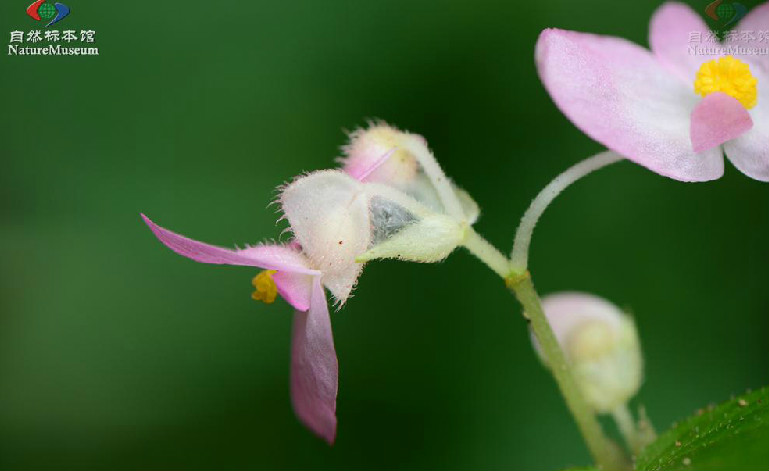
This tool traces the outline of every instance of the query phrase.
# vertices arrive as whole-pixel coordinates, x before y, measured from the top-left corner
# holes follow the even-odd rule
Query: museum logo
[[[26,8],[27,16],[38,22],[44,23],[44,29],[16,30],[11,32],[7,51],[8,56],[99,56],[100,52],[96,42],[96,31],[89,29],[67,29],[59,30],[50,28],[71,15],[70,7],[60,2],[52,3],[45,0],[37,0]]]

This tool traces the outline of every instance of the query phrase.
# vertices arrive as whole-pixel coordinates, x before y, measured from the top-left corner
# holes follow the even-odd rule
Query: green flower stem
[[[612,417],[613,417],[622,436],[629,450],[636,456],[641,452],[643,445],[640,440],[636,427],[635,421],[626,403],[619,406],[611,412]]]
[[[636,421],[626,403],[619,406],[611,412],[611,414],[628,448],[634,456],[639,456],[647,446],[656,440],[656,433],[652,424],[646,415],[645,411],[642,407],[639,412],[639,419]]]
[[[598,468],[605,471],[618,471],[631,469],[631,464],[619,446],[605,435],[593,409],[586,402],[573,376],[567,360],[543,311],[539,297],[534,288],[528,269],[529,249],[534,228],[545,210],[560,193],[571,184],[598,169],[623,159],[620,155],[607,150],[574,165],[558,176],[539,193],[525,213],[518,228],[510,261],[469,226],[463,245],[504,279],[523,307],[525,317],[529,320],[531,329],[539,344],[544,358],[552,373],[569,409],[572,414]],[[619,411],[615,417],[626,439],[635,434],[635,427],[631,417]]]
[[[552,373],[569,409],[572,414],[598,468],[607,471],[630,469],[630,464],[619,447],[606,437],[592,409],[586,402],[574,379],[568,363],[546,318],[537,293],[534,288],[530,275],[526,273],[521,275],[514,274],[507,278],[507,285],[514,293],[524,309],[524,314],[530,322],[530,326],[540,346],[543,355]]]
[[[586,402],[577,386],[565,357],[545,316],[528,272],[522,275],[513,272],[505,256],[471,228],[468,228],[464,246],[505,280],[507,285],[514,293],[524,309],[524,315],[529,319],[532,330],[538,341],[548,365],[569,408],[598,467],[605,471],[615,471],[629,469],[630,465],[619,447],[606,437],[593,411]]]
[[[510,263],[506,256],[481,236],[470,226],[468,226],[463,244],[468,250],[484,263],[493,271],[498,274],[501,278],[506,279],[512,272]]]
[[[595,155],[574,165],[559,175],[538,194],[525,213],[521,220],[516,233],[511,258],[512,267],[518,273],[525,273],[527,269],[530,243],[534,228],[544,211],[563,190],[573,183],[596,170],[597,170],[625,158],[611,151],[606,151]]]

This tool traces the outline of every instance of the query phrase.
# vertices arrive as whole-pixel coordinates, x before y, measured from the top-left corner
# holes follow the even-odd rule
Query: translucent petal
[[[332,445],[336,436],[337,421],[336,416],[336,402],[338,386],[338,364],[327,303],[319,277],[314,278],[309,312],[295,311],[292,336],[291,381],[291,398],[296,415],[305,425]]]
[[[323,272],[323,283],[341,303],[349,297],[363,266],[355,261],[356,256],[364,252],[369,247],[371,240],[371,229],[369,217],[368,196],[363,190],[363,184],[341,171],[321,171],[299,178],[284,189],[280,198],[283,211],[290,224],[295,237],[312,263],[313,267]]]

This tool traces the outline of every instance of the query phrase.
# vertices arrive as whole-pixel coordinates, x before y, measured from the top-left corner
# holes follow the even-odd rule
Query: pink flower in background
[[[313,268],[307,258],[295,244],[283,245],[262,245],[239,250],[227,249],[192,240],[158,226],[147,217],[142,215],[145,222],[160,241],[176,253],[201,263],[258,267],[267,270],[254,277],[254,298],[269,303],[273,302],[277,293],[295,309],[292,333],[291,384],[291,397],[296,414],[304,424],[331,444],[335,440],[337,420],[335,415],[338,378],[338,364],[333,342],[329,312],[322,284],[322,272]]]
[[[632,318],[611,302],[589,293],[571,292],[563,292],[543,296],[542,307],[556,338],[571,366],[574,377],[586,400],[595,411],[603,414],[612,412],[632,398],[641,386],[643,374],[643,363],[638,333]],[[532,341],[537,352],[546,364],[540,345],[532,334]]]
[[[756,36],[740,35],[722,45],[693,43],[692,37],[706,38],[708,29],[700,17],[685,4],[667,3],[658,9],[651,21],[650,34],[651,51],[619,38],[552,29],[543,31],[536,46],[537,66],[544,85],[561,111],[581,130],[610,149],[659,174],[682,181],[706,181],[720,178],[724,172],[723,153],[744,174],[757,180],[769,181],[769,55],[756,53],[755,49],[767,48]],[[735,29],[741,31],[764,31],[769,23],[769,2],[751,11]]]

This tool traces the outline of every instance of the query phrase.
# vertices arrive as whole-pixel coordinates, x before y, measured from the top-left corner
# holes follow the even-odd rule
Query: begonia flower
[[[769,57],[766,53],[766,45],[757,38],[738,34],[724,43],[707,46],[708,28],[701,18],[688,6],[678,3],[665,3],[652,17],[650,29],[650,51],[620,38],[553,29],[543,30],[536,47],[536,61],[541,79],[559,109],[581,130],[610,149],[661,175],[683,181],[707,181],[722,177],[724,170],[724,152],[737,169],[755,180],[769,181]],[[769,3],[764,3],[751,11],[735,29],[739,31],[763,31],[769,23]]]
[[[328,170],[315,172],[298,178],[281,189],[278,201],[293,237],[292,243],[282,245],[262,245],[235,250],[215,246],[192,240],[158,226],[142,214],[143,219],[160,241],[179,254],[202,263],[252,266],[264,269],[252,281],[254,288],[252,299],[272,303],[279,295],[295,308],[292,342],[291,395],[296,414],[308,427],[331,444],[336,436],[336,401],[338,368],[324,286],[341,306],[348,299],[366,260],[392,257],[426,262],[444,259],[460,242],[464,234],[460,223],[427,207],[401,191],[380,183],[364,183],[341,171]]]
[[[302,422],[331,444],[336,436],[336,403],[338,368],[324,288],[330,292],[340,307],[349,299],[365,262],[376,259],[391,258],[421,262],[441,261],[465,241],[468,228],[478,217],[478,207],[469,195],[455,187],[445,176],[421,136],[401,132],[382,124],[371,129],[355,134],[349,149],[345,170],[323,170],[300,176],[280,189],[278,202],[293,239],[287,244],[260,245],[239,250],[218,247],[189,239],[159,226],[142,214],[143,219],[159,240],[178,254],[202,263],[252,266],[264,269],[252,279],[254,300],[273,303],[279,295],[295,308],[292,342],[291,395],[295,412]]]
[[[263,269],[253,280],[255,290],[252,298],[269,303],[273,302],[278,294],[295,309],[292,331],[291,362],[291,396],[294,409],[299,419],[309,428],[331,444],[335,441],[337,421],[335,413],[338,382],[338,363],[333,341],[329,312],[323,288],[325,281],[323,272],[303,253],[297,244],[277,245],[261,245],[235,250],[215,246],[192,240],[158,226],[146,216],[142,215],[145,222],[160,241],[176,253],[201,263],[257,267]]]

